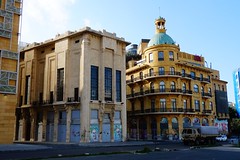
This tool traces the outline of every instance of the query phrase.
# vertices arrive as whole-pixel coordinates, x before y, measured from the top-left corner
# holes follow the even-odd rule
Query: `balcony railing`
[[[127,85],[128,84],[132,83],[146,79],[158,77],[175,76],[180,77],[196,80],[207,83],[210,83],[210,80],[207,78],[192,76],[191,74],[183,73],[172,71],[161,71],[157,72],[154,72],[146,74],[144,74],[144,75],[129,79],[130,80],[126,80]]]
[[[151,109],[138,110],[132,111],[128,111],[127,114],[129,115],[144,114],[160,113],[193,113],[195,112],[194,109],[190,109],[176,108],[153,108]]]
[[[67,102],[73,103],[74,102],[80,102],[80,97],[68,97],[67,100]]]
[[[213,97],[212,96],[212,94],[203,92],[202,94],[201,92],[202,96],[202,97],[209,98]]]
[[[166,88],[164,89],[152,89],[138,92],[132,93],[127,95],[127,98],[134,98],[144,96],[150,95],[163,94],[187,94],[192,95],[192,91],[188,90],[176,89]]]

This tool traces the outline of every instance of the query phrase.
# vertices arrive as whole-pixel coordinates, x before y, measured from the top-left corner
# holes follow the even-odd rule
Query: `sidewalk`
[[[18,151],[33,150],[38,150],[44,149],[48,149],[52,148],[44,145],[25,144],[0,144],[0,152],[7,151],[14,151],[18,150]]]

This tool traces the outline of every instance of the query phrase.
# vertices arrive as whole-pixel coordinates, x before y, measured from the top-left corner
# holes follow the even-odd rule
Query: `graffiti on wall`
[[[117,141],[121,141],[122,137],[122,128],[121,124],[114,124],[114,140]]]
[[[217,126],[220,133],[227,134],[228,132],[228,121],[226,120],[215,120],[215,121],[214,125]]]
[[[99,128],[98,124],[91,124],[90,127],[90,140],[91,142],[95,142],[99,141]]]

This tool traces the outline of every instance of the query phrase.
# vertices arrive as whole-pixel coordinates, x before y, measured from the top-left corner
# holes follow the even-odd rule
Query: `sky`
[[[64,33],[69,30],[72,31],[78,30],[86,26],[88,26],[95,30],[101,30],[105,29],[109,32],[116,33],[118,37],[123,37],[125,40],[134,44],[139,44],[142,39],[151,39],[155,32],[154,20],[160,16],[166,18],[166,25],[167,33],[176,43],[180,45],[180,50],[191,54],[203,56],[209,67],[211,63],[213,69],[219,70],[221,79],[228,82],[227,86],[229,102],[235,102],[233,84],[233,71],[240,67],[239,55],[240,31],[240,0],[234,0],[230,1],[222,0],[203,0],[199,1],[187,0],[123,0],[119,1],[107,0],[23,0],[23,8],[21,28],[21,36],[20,40],[27,43],[40,42],[53,38],[58,34]]]

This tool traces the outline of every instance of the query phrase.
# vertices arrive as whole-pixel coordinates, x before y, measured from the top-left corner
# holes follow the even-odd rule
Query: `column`
[[[57,142],[58,140],[58,126],[59,116],[59,112],[57,108],[58,107],[54,107],[54,131],[53,135],[54,133],[53,138],[53,142]]]
[[[71,132],[70,134],[71,120],[71,107],[66,107],[67,116],[66,129],[66,142],[70,142],[70,136]]]
[[[30,141],[34,141],[35,139],[36,124],[36,111],[35,110],[31,108],[30,110],[29,108],[30,116],[31,123],[30,136]]]
[[[45,142],[46,140],[46,133],[47,119],[47,110],[43,110],[43,116],[42,129],[43,134],[42,135],[42,141]]]

